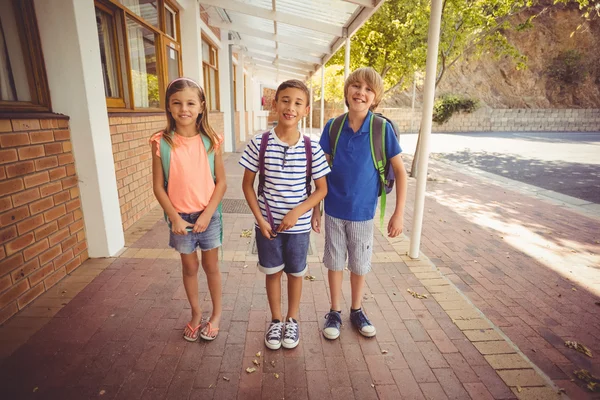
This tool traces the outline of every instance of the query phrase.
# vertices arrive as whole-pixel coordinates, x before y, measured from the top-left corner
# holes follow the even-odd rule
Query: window
[[[207,105],[208,111],[219,111],[219,103],[218,68],[218,53],[216,47],[203,38],[202,41],[203,72]]]
[[[233,65],[233,80],[232,78],[233,91],[234,111],[240,111],[238,110],[237,101],[237,84],[236,86],[237,80],[236,81],[237,71],[237,66],[235,65]]]
[[[0,111],[49,111],[50,107],[49,94],[39,36],[32,0],[17,1],[9,0],[0,0],[0,57]]]
[[[149,109],[164,108],[164,89],[169,81],[181,76],[181,47],[177,40],[179,36],[179,18],[177,9],[166,0],[96,0],[95,5],[105,92],[108,108]]]

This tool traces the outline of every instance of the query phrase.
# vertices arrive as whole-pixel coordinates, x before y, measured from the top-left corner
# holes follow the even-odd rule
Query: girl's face
[[[373,102],[375,97],[375,93],[363,80],[353,83],[348,87],[347,94],[347,101],[349,106],[349,110],[355,112],[367,112],[371,106]]]
[[[200,100],[197,90],[188,87],[171,95],[169,99],[168,109],[175,121],[177,127],[182,127],[191,125],[195,125],[198,115],[204,111],[204,102]]]

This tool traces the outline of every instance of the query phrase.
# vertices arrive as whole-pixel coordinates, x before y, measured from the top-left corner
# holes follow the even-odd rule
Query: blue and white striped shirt
[[[306,185],[307,163],[302,135],[296,144],[291,146],[283,142],[278,138],[272,128],[269,135],[269,141],[265,153],[265,177],[264,194],[267,199],[276,227],[288,212],[307,199]],[[238,163],[256,174],[259,170],[259,154],[262,138],[262,133],[252,137]],[[319,144],[311,139],[312,159],[312,179],[316,180],[328,174],[330,170],[323,152]],[[311,230],[312,208],[299,218],[295,226],[283,233],[305,233]],[[267,216],[264,204],[264,200],[261,195],[258,200],[263,217],[267,220]]]

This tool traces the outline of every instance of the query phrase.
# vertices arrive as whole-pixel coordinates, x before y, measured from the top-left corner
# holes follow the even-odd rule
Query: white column
[[[239,121],[238,121],[240,128],[240,139],[242,142],[245,141],[246,128],[246,121],[244,99],[244,56],[240,51],[238,54],[238,62],[236,72],[236,85],[237,87],[233,89],[236,90],[236,106],[239,113]]]
[[[245,82],[246,96],[245,107],[247,111],[249,116],[248,120],[248,124],[246,132],[248,137],[252,136],[255,129],[254,126],[254,104],[252,100],[255,95],[254,92],[254,88],[252,76],[249,69],[245,76]]]
[[[232,105],[231,74],[232,66],[231,45],[228,45],[228,32],[222,29],[221,34],[221,43],[225,44],[218,52],[218,66],[220,107],[220,111],[223,112],[224,122],[225,152],[231,152],[235,151],[235,132],[233,128],[234,111]]]
[[[184,76],[194,79],[204,88],[203,76],[202,55],[201,25],[200,22],[200,10],[198,1],[186,1],[186,8],[180,11],[180,21],[182,56],[182,64]]]
[[[345,38],[345,54],[344,75],[344,84],[347,79],[349,75],[350,53],[350,47],[351,43],[350,41],[350,37]],[[344,111],[347,112],[348,108],[346,104],[344,104]],[[345,92],[344,95],[345,97]]]
[[[321,65],[321,97],[320,104],[321,108],[320,113],[320,132],[323,132],[324,126],[324,106],[325,102],[324,101],[325,79],[325,65]]]
[[[431,133],[433,105],[434,101],[436,72],[437,64],[442,4],[442,0],[432,0],[431,5],[431,12],[429,25],[425,80],[424,85],[424,94],[421,123],[421,153],[419,154],[417,183],[413,219],[414,223],[411,235],[409,255],[412,259],[419,258],[419,253],[423,218],[429,151],[429,140]]]
[[[105,97],[94,5],[93,1],[65,0],[46,1],[42,0],[34,0],[49,86],[53,111],[70,116],[70,124],[71,139],[77,172],[89,253],[90,257],[112,257],[124,247],[124,239],[107,110]]]
[[[312,79],[310,82],[310,90],[309,103],[310,107],[309,122],[309,127],[312,131],[313,125],[313,90]]]

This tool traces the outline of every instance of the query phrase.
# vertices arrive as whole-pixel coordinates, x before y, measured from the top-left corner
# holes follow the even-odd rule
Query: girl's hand
[[[258,226],[260,230],[262,235],[269,240],[272,240],[276,235],[276,234],[272,229],[269,223],[263,219],[262,218],[259,222],[258,220]]]
[[[313,211],[312,217],[311,220],[312,229],[317,233],[321,233],[321,213],[319,207],[316,207]]]
[[[187,230],[188,227],[192,227],[193,225],[184,220],[179,216],[178,217],[175,221],[172,221],[171,228],[173,233],[179,235],[187,235],[188,231]]]
[[[277,228],[277,232],[282,232],[286,230],[290,229],[295,226],[297,222],[299,217],[298,213],[295,209],[291,209],[285,216],[278,227]]]
[[[206,213],[201,213],[196,222],[194,226],[193,231],[195,233],[203,232],[207,229],[210,222],[212,216],[211,216]]]

